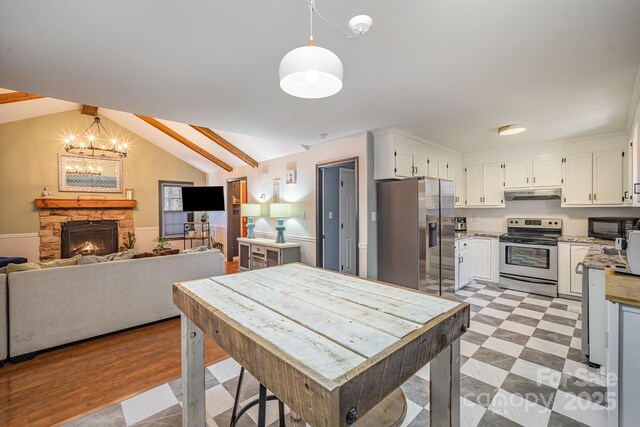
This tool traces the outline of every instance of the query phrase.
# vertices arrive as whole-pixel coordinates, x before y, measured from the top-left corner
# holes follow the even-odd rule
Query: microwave
[[[588,237],[612,240],[619,238],[626,239],[627,232],[633,230],[639,218],[621,217],[588,217]]]

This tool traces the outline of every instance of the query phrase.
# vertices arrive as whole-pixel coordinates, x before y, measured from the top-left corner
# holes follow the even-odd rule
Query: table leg
[[[182,386],[183,390],[182,427],[205,427],[205,382],[204,341],[204,336],[203,331],[186,316],[182,313],[181,318],[182,362]]]
[[[458,338],[449,346],[444,349],[431,361],[430,372],[430,427],[451,427],[460,425],[460,341]]]

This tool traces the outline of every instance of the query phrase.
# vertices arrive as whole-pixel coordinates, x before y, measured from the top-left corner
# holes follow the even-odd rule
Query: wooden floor
[[[0,426],[50,426],[74,419],[180,377],[181,370],[180,319],[170,320],[118,333],[40,354],[33,360],[17,364],[7,363],[0,371]],[[207,339],[205,350],[206,363],[211,364],[228,357],[216,344]],[[237,272],[237,263],[227,263],[227,273]]]

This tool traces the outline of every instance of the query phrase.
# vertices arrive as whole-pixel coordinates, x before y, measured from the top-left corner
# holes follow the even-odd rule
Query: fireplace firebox
[[[118,221],[101,220],[99,221],[70,221],[62,224],[61,231],[61,248],[62,258],[69,258],[79,254],[84,255],[105,255],[117,252],[118,248]]]

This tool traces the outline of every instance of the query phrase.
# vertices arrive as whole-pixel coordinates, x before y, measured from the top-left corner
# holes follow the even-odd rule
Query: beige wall
[[[38,212],[34,205],[34,200],[40,197],[44,186],[48,184],[56,198],[76,198],[79,194],[88,195],[92,193],[58,192],[57,155],[63,153],[62,136],[72,130],[78,135],[91,124],[92,118],[75,110],[0,125],[0,234],[34,233],[39,231]],[[196,169],[154,145],[103,117],[103,123],[110,133],[129,142],[130,148],[128,157],[123,160],[123,188],[133,188],[138,205],[134,212],[135,227],[158,227],[158,180],[192,181],[197,185],[206,185],[206,174]],[[124,199],[123,193],[104,193],[107,198]]]

